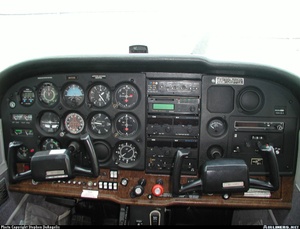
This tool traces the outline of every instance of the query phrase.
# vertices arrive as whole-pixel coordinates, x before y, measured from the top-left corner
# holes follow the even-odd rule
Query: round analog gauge
[[[63,93],[63,99],[67,106],[72,107],[77,107],[81,105],[83,103],[84,99],[84,93],[83,89],[80,85],[76,84],[69,84],[65,89]]]
[[[122,114],[117,117],[115,125],[116,130],[119,135],[125,137],[134,135],[137,132],[138,128],[138,121],[136,117],[135,119],[135,116],[125,113],[127,114]]]
[[[115,153],[116,153],[117,159],[120,162],[127,164],[131,163],[136,161],[139,155],[138,148],[133,143],[127,142],[122,142],[117,145]]]
[[[76,113],[71,113],[66,116],[65,121],[64,120],[66,130],[72,134],[77,134],[81,133],[84,127],[84,120],[82,116],[80,114]]]
[[[60,125],[60,119],[58,115],[53,112],[44,112],[40,119],[40,126],[45,132],[49,133],[53,133],[57,131],[59,129]]]
[[[99,85],[94,85],[89,91],[88,97],[90,102],[95,106],[98,107],[102,107],[108,104],[110,100],[111,96],[110,94],[110,90],[105,86],[101,84],[97,84]]]
[[[207,130],[210,135],[214,137],[218,137],[224,134],[227,128],[225,120],[224,120],[220,118],[214,118],[208,123]]]
[[[44,140],[41,145],[41,149],[44,150],[60,149],[60,143],[54,139],[52,138],[48,138]]]
[[[34,103],[35,99],[35,95],[33,90],[30,88],[23,88],[20,93],[20,104],[26,106],[30,106]]]
[[[109,132],[111,128],[111,122],[109,118],[106,114],[102,113],[98,113],[94,115],[93,115],[90,121],[90,126],[93,132],[99,135],[103,135]]]
[[[29,150],[26,146],[22,145],[24,146],[20,146],[17,151],[17,157],[22,160],[25,160],[29,158]]]
[[[139,97],[137,89],[132,85],[128,84],[124,84],[124,85],[119,86],[116,91],[115,94],[116,104],[117,102],[118,107],[125,109],[129,109],[134,107],[137,104]]]
[[[48,82],[47,83],[43,83],[39,89],[38,93],[39,99],[41,102],[47,105],[51,106],[57,103],[58,99],[58,91],[54,85],[52,83]]]

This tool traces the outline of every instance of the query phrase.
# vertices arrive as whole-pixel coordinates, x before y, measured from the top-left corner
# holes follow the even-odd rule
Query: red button
[[[157,197],[162,195],[164,191],[163,186],[159,184],[157,184],[153,186],[152,190],[152,194],[155,196],[157,196]]]

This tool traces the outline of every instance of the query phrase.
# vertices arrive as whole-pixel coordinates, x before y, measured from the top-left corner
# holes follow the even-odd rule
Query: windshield
[[[29,59],[54,56],[79,55],[128,54],[130,45],[146,45],[148,49],[148,55],[194,55],[204,57],[211,60],[256,63],[273,66],[300,75],[300,33],[299,26],[300,18],[298,1],[260,1],[256,0],[246,1],[218,1],[214,0],[158,1],[125,0],[99,1],[38,1],[34,0],[20,1],[11,1],[0,0],[0,26],[1,30],[0,41],[0,71],[13,64]]]

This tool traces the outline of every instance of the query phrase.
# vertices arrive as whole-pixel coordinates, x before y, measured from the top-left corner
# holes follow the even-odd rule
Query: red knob
[[[153,186],[152,189],[152,193],[155,197],[156,195],[157,197],[162,195],[164,191],[163,186],[161,184],[157,184]]]

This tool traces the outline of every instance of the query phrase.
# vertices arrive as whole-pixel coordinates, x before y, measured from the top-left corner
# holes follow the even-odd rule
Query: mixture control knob
[[[164,191],[164,189],[162,185],[161,184],[157,184],[153,186],[152,189],[152,193],[154,196],[158,196],[157,197],[162,195]]]
[[[153,195],[159,197],[157,196],[161,196],[164,192],[163,183],[162,179],[157,179],[156,184],[153,186],[151,191]]]

